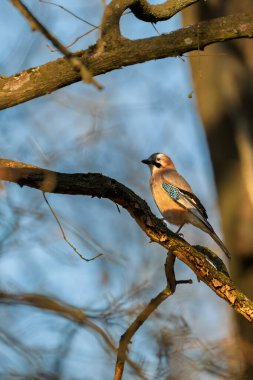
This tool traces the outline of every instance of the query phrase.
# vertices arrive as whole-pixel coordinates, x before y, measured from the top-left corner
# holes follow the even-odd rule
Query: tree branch
[[[51,34],[22,2],[21,0],[10,0],[15,7],[20,11],[30,24],[32,30],[34,31],[36,30],[42,33],[66,58],[70,63],[74,69],[80,74],[84,82],[92,84],[98,88],[98,89],[102,89],[102,87],[93,77],[90,72],[85,66],[83,62],[72,54],[72,52],[67,49],[62,43]]]
[[[121,380],[123,375],[124,367],[127,356],[126,352],[129,344],[131,340],[134,335],[149,317],[159,306],[163,302],[170,296],[175,292],[176,286],[177,283],[191,283],[191,280],[183,280],[183,282],[177,282],[175,277],[174,269],[174,265],[176,257],[172,253],[168,252],[165,264],[165,273],[167,281],[167,287],[148,303],[146,306],[131,324],[120,338],[117,359],[115,367],[115,371],[114,380]]]
[[[32,293],[28,293],[16,294],[0,291],[0,303],[27,305],[54,313],[57,315],[67,319],[81,326],[86,327],[96,333],[103,341],[108,349],[114,353],[117,352],[117,348],[115,344],[109,335],[98,325],[94,323],[91,319],[82,309],[74,307],[59,300],[54,298],[39,294]],[[145,379],[139,366],[127,356],[126,360],[140,378]]]
[[[122,67],[157,59],[179,56],[185,53],[199,49],[203,50],[206,46],[218,42],[241,38],[253,38],[253,12],[250,13],[243,13],[214,19],[198,23],[198,24],[159,36],[137,40],[133,40],[121,39],[119,44],[110,48],[98,43],[86,50],[76,53],[75,56],[81,59],[94,77]],[[31,68],[23,71],[15,75],[0,79],[0,109],[4,109],[50,93],[60,88],[81,80],[80,74],[73,69],[69,64],[66,58],[61,58],[56,60],[35,68]]]
[[[146,0],[140,0],[135,2],[130,8],[134,15],[139,19],[143,21],[155,23],[159,21],[163,21],[168,20],[176,14],[181,11],[185,8],[195,3],[199,2],[199,0],[168,0],[163,3],[157,5],[151,4]]]
[[[176,258],[176,256],[172,253],[168,252],[167,255],[166,261],[164,266],[165,268],[165,273],[167,281],[167,284],[172,294],[175,292],[177,283],[175,275],[174,266]]]
[[[161,4],[155,5],[151,4],[146,0],[112,0],[107,6],[104,13],[101,25],[101,39],[107,43],[107,44],[112,45],[121,38],[120,27],[120,19],[123,14],[125,10],[129,8],[136,17],[137,18],[143,21],[157,23],[155,22],[161,21],[168,20],[183,9],[188,6],[199,1],[200,0],[168,0]]]
[[[143,310],[136,318],[121,337],[119,346],[118,350],[117,363],[116,361],[114,380],[121,380],[123,374],[127,348],[130,341],[133,336],[142,325],[149,317],[159,306],[162,302],[166,300],[173,292],[167,287],[155,297],[149,303]]]
[[[73,321],[83,326],[86,326],[100,335],[106,344],[108,348],[115,352],[116,351],[116,347],[114,343],[104,331],[101,327],[93,323],[83,310],[64,303],[63,302],[53,298],[38,294],[30,293],[16,294],[0,291],[0,302],[3,303],[4,302],[10,304],[21,304],[28,305],[45,310],[52,312],[58,315]]]
[[[152,241],[156,242],[175,255],[195,272],[198,278],[209,286],[217,295],[225,300],[232,306],[234,310],[241,314],[250,321],[253,321],[253,302],[248,299],[236,286],[233,282],[224,272],[224,270],[219,270],[214,262],[210,257],[205,255],[204,250],[194,248],[183,239],[169,230],[162,221],[153,214],[145,201],[124,185],[111,178],[98,174],[91,173],[83,174],[66,174],[43,169],[32,165],[5,159],[0,159],[0,180],[10,181],[18,184],[21,186],[29,186],[40,190],[46,192],[75,195],[83,195],[109,199],[125,208],[135,220],[140,227]],[[215,253],[211,253],[216,257]]]

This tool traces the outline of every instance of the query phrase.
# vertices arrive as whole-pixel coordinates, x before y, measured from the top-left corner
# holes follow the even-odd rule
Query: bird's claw
[[[184,238],[184,234],[182,233],[177,233],[178,236]]]

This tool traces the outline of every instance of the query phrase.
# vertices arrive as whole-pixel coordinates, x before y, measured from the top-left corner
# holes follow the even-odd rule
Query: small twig
[[[76,248],[67,238],[63,228],[51,205],[46,197],[45,193],[43,191],[42,195],[43,194],[44,199],[48,206],[58,225],[61,231],[63,238],[65,241],[73,250],[80,258],[87,262],[92,261],[99,257],[103,255],[103,253],[100,253],[94,257],[90,259],[85,258],[84,256],[80,254]]]
[[[119,206],[117,203],[115,203],[117,208],[118,212],[121,213]]]
[[[67,44],[67,48],[70,48],[71,47],[82,38],[88,35],[94,31],[98,29],[98,27],[96,27],[92,28],[92,29],[77,37],[73,42],[68,45]]]
[[[66,45],[66,48],[70,48],[71,47],[82,38],[86,36],[91,33],[97,29],[97,28],[98,27],[94,28],[77,37],[73,42],[68,45]],[[49,45],[47,43],[46,47],[47,46],[51,52],[56,52],[57,50],[58,49],[54,49]]]
[[[192,279],[187,279],[189,280],[178,280],[177,279],[176,284],[192,284],[193,283]]]
[[[67,58],[74,69],[79,72],[84,82],[92,84],[96,87],[101,90],[103,88],[93,77],[91,73],[88,69],[79,58],[73,56],[72,52],[67,49],[64,45],[49,32],[45,27],[32,13],[22,2],[21,0],[10,0],[15,7],[19,10],[29,23],[33,31],[37,30],[43,34],[49,41],[51,41],[54,46]]]
[[[91,26],[95,29],[101,28],[99,27],[101,26],[97,26],[82,18],[74,13],[63,6],[59,4],[50,1],[44,0],[39,0],[39,2],[46,4],[54,5],[55,6],[60,8],[66,12],[70,14],[76,18],[90,26]]]
[[[160,35],[161,35],[157,28],[156,27],[154,23],[151,23],[152,26],[159,36]]]

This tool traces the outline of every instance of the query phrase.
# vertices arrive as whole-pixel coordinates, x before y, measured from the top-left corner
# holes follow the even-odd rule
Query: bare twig
[[[82,78],[84,82],[92,84],[101,90],[103,88],[93,77],[91,73],[84,64],[81,60],[74,56],[73,56],[72,52],[67,49],[64,45],[49,32],[45,27],[32,13],[22,2],[21,0],[10,0],[15,7],[19,10],[29,23],[33,31],[37,30],[43,34],[68,60],[72,66],[76,71],[80,72]]]
[[[94,28],[90,30],[81,35],[76,38],[75,39],[73,42],[66,46],[68,48],[70,48],[72,46],[82,38],[86,36],[96,30],[98,28]],[[58,49],[54,49],[49,45],[47,43],[46,47],[47,46],[51,52],[56,52],[57,50]]]
[[[63,238],[65,241],[73,250],[80,258],[87,262],[93,261],[94,260],[103,255],[103,253],[100,253],[95,256],[92,258],[88,259],[81,255],[74,245],[69,241],[59,220],[55,213],[46,196],[44,192],[42,193],[44,198],[44,199],[48,206],[59,227],[61,231]]]
[[[96,29],[100,28],[100,27],[93,24],[79,16],[68,9],[61,5],[50,1],[44,0],[40,0],[38,1],[45,4],[49,4],[58,7],[71,15],[79,20]]]

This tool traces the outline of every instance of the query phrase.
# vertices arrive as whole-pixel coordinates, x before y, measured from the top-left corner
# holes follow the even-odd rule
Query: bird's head
[[[142,163],[148,165],[151,171],[151,173],[159,171],[163,169],[175,169],[175,167],[172,161],[166,154],[160,153],[154,153],[147,159],[142,160]]]

